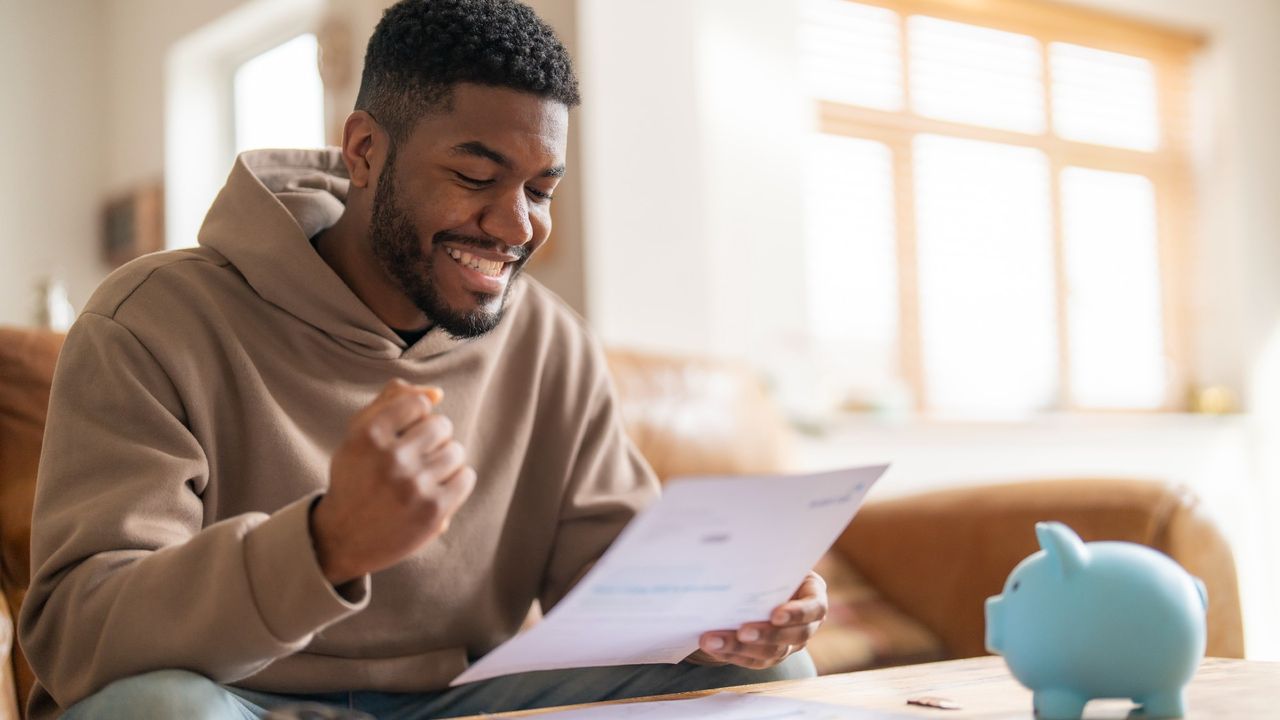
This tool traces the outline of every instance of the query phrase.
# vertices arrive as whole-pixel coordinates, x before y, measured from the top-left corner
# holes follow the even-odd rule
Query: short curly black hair
[[[368,44],[356,109],[368,111],[397,141],[405,138],[419,119],[432,110],[448,106],[452,87],[459,82],[510,88],[557,100],[572,108],[580,102],[578,86],[569,54],[552,29],[529,7],[514,0],[402,0],[385,11]]]

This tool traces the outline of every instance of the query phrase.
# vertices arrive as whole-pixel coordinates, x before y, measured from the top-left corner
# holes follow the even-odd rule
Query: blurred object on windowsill
[[[821,436],[850,417],[861,417],[885,425],[900,425],[917,416],[914,397],[909,386],[904,382],[887,382],[879,387],[841,387],[820,375],[801,376],[810,381],[802,384],[797,377],[786,394],[774,389],[790,423],[798,432],[815,437]]]
[[[842,414],[855,413],[864,413],[876,416],[885,420],[901,420],[913,414],[915,407],[915,399],[909,385],[903,380],[895,380],[874,388],[856,387],[848,389],[844,394],[844,399],[837,408]]]
[[[66,288],[62,280],[55,275],[43,278],[36,285],[36,304],[34,318],[34,325],[39,328],[64,332],[69,329],[76,317],[76,311],[69,299]]]
[[[1199,414],[1216,415],[1234,414],[1239,412],[1239,405],[1235,394],[1230,388],[1220,385],[1210,385],[1208,386],[1194,386],[1189,390],[1188,405],[1191,412]]]
[[[1120,433],[1133,431],[1148,432],[1166,431],[1189,432],[1235,430],[1248,420],[1248,416],[1239,412],[1216,413],[1179,411],[1175,412],[1116,412],[1077,410],[1067,411],[1050,411],[1004,416],[968,416],[911,410],[898,414],[835,409],[822,418],[789,418],[790,425],[805,442],[821,444],[827,442],[844,443],[850,435],[861,436],[870,433],[882,438],[904,438],[941,433],[940,437],[986,437],[988,433],[1035,433],[1045,431],[1082,432],[1104,431]],[[877,457],[864,462],[879,462],[884,459]],[[826,466],[806,466],[807,470]]]

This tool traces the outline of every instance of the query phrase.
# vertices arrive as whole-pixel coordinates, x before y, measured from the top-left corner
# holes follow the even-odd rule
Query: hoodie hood
[[[419,359],[442,353],[469,341],[457,339],[435,327],[411,348],[352,291],[313,248],[311,238],[336,223],[344,211],[350,181],[338,148],[315,150],[255,150],[238,155],[226,183],[211,206],[198,235],[198,243],[225,256],[261,298],[317,328],[358,354],[387,359]],[[507,300],[510,305],[521,292],[517,285]]]

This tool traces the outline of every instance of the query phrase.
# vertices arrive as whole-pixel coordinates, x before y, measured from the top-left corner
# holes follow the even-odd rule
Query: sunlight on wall
[[[1252,389],[1256,472],[1252,494],[1255,511],[1261,520],[1259,541],[1250,550],[1254,555],[1245,555],[1251,564],[1250,573],[1242,573],[1249,644],[1247,650],[1251,658],[1280,661],[1280,580],[1280,562],[1276,561],[1280,548],[1280,524],[1275,521],[1280,515],[1280,322],[1271,329],[1266,345],[1253,369],[1254,384]]]

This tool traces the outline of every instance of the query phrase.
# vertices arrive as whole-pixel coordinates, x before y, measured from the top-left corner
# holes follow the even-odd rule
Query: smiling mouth
[[[502,276],[508,263],[481,258],[464,251],[453,248],[446,248],[447,254],[458,264],[476,271],[486,276],[496,278]]]

